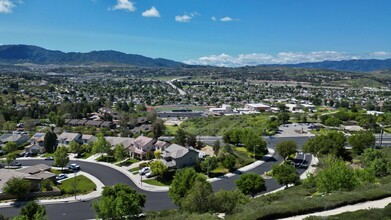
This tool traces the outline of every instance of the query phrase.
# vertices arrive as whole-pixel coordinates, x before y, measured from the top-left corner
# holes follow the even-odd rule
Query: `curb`
[[[88,194],[83,195],[79,195],[75,197],[69,197],[58,199],[34,200],[38,203],[43,205],[52,204],[71,203],[76,202],[80,202],[92,200],[96,198],[100,197],[103,190],[104,184],[98,179],[92,175],[88,173],[81,171],[79,171],[76,176],[84,175],[92,181],[93,181],[96,186],[96,190]],[[0,203],[0,208],[10,207],[14,207],[16,203],[12,202],[7,202],[9,203]]]
[[[268,148],[268,154],[263,157],[262,160],[259,160],[255,161],[252,163],[237,170],[238,172],[243,173],[244,173],[261,165],[274,156],[275,152],[275,150],[270,148]],[[223,175],[223,176],[211,178],[208,178],[207,181],[211,183],[219,181],[223,179],[229,178],[233,176],[238,175],[234,173],[230,173]],[[266,160],[263,160],[264,159]]]

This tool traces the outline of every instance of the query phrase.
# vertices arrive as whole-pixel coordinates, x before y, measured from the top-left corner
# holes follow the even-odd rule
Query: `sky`
[[[355,59],[384,59],[391,58],[391,0],[386,0],[0,0],[0,44],[24,44],[35,45],[49,49],[67,52],[87,52],[97,50],[113,50],[156,58],[160,57],[192,64],[227,66],[239,66],[278,63],[276,64]]]

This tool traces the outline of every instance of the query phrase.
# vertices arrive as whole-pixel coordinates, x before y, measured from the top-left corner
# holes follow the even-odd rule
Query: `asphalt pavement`
[[[124,183],[134,188],[137,192],[145,194],[147,198],[145,209],[146,211],[155,210],[173,209],[176,208],[169,197],[167,192],[150,192],[139,189],[128,177],[119,171],[103,165],[99,164],[80,161],[70,161],[70,163],[78,163],[83,171],[89,173],[99,179],[105,185],[110,186],[119,183]],[[92,201],[45,205],[49,219],[63,220],[70,219],[94,219],[95,217],[92,207]],[[217,191],[221,189],[231,190],[236,187],[235,181],[241,176],[239,174],[231,177],[217,181],[212,183],[213,190]],[[308,137],[264,137],[270,148],[275,148],[275,144],[284,140],[294,140],[300,148],[308,139]],[[272,166],[281,162],[284,160],[278,155],[276,154],[260,166],[247,172],[254,172],[258,174],[262,174],[272,169]],[[20,207],[8,207],[6,208],[1,208],[0,212],[7,217],[15,216],[20,213]],[[39,160],[21,160],[23,166],[29,166],[41,163],[52,165],[53,161]],[[283,186],[276,183],[274,179],[264,181],[266,182],[267,191],[262,193],[273,191]],[[303,173],[305,169],[298,168],[299,174]],[[307,164],[310,164],[310,157],[308,157]],[[210,140],[214,138],[206,138]]]

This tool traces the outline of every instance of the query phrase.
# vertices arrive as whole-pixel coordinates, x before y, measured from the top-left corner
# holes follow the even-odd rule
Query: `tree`
[[[30,192],[31,188],[30,182],[27,180],[20,177],[12,177],[11,179],[6,182],[4,187],[3,190],[6,194],[14,195],[15,196],[19,199],[23,198],[26,194]]]
[[[93,152],[96,153],[101,153],[102,156],[103,154],[104,153],[108,153],[111,147],[110,143],[105,139],[102,133],[98,133],[97,135],[97,139],[94,143],[93,148]]]
[[[20,216],[25,218],[22,219],[35,220],[40,220],[47,219],[46,216],[46,211],[44,206],[42,205],[37,204],[35,201],[30,201],[22,208]]]
[[[236,159],[235,156],[234,156],[230,154],[226,156],[225,157],[222,162],[222,164],[223,166],[231,171],[234,169],[236,163]]]
[[[221,190],[213,194],[212,201],[212,208],[214,213],[224,213],[229,214],[233,213],[233,212],[235,208],[238,204],[244,204],[250,201],[250,199],[246,196],[240,192],[236,190],[229,191],[227,190]]]
[[[174,138],[174,142],[180,145],[185,146],[186,144],[186,137],[187,135],[185,131],[181,128],[179,128],[176,133]]]
[[[375,175],[375,176],[380,177],[389,174],[391,171],[391,165],[387,158],[381,151],[371,148],[367,148],[362,155],[364,164],[368,169],[372,170]]]
[[[339,118],[331,117],[329,117],[325,122],[324,124],[327,126],[338,127],[342,122]]]
[[[289,184],[295,184],[299,182],[300,178],[295,168],[292,164],[285,162],[283,164],[279,165],[274,165],[272,169],[273,176],[280,185],[285,185],[287,188]]]
[[[3,148],[3,150],[7,152],[7,153],[11,153],[17,150],[17,144],[14,142],[7,142]]]
[[[10,165],[10,163],[16,159],[16,154],[14,153],[8,153],[8,155],[6,157],[6,161],[8,165],[9,167]]]
[[[218,140],[216,140],[213,145],[213,149],[214,155],[218,155],[220,148],[220,141]]]
[[[156,139],[161,136],[164,132],[165,128],[164,125],[163,120],[159,119],[156,119],[153,123],[153,137]]]
[[[54,152],[54,149],[56,145],[57,141],[57,136],[54,132],[50,131],[46,133],[44,139],[44,145],[46,152],[50,153]]]
[[[287,140],[285,141],[284,141],[277,143],[276,148],[277,153],[281,155],[284,159],[285,160],[291,155],[297,152],[297,143],[293,141]]]
[[[252,129],[245,129],[244,133],[241,138],[241,143],[243,143],[248,151],[251,152],[255,153],[255,155],[260,155],[264,153],[267,149],[266,150],[267,145],[266,141],[262,138],[260,134],[258,134]]]
[[[171,187],[169,189],[169,195],[170,197],[176,205],[181,206],[181,202],[182,200],[193,185],[196,179],[200,175],[193,169],[195,168],[184,168],[186,169],[181,169],[176,172],[172,181]]]
[[[158,159],[161,157],[161,151],[159,150],[155,150],[154,152],[154,156],[157,160]]]
[[[69,148],[71,152],[76,153],[78,157],[79,157],[82,151],[82,146],[78,143],[75,141],[71,141],[69,145]]]
[[[302,148],[303,152],[310,153],[318,157],[322,155],[324,155],[331,154],[336,156],[339,157],[343,156],[345,154],[345,150],[344,145],[345,147],[346,138],[344,134],[340,132],[333,131],[326,134],[319,135],[314,138],[310,139],[304,144]]]
[[[338,159],[331,155],[329,155],[325,160],[325,168],[318,173],[316,177],[316,183],[318,191],[325,193],[329,193],[335,191],[343,190],[347,190],[347,191],[351,190],[357,186],[359,182],[355,174],[354,170],[347,166],[343,160]]]
[[[127,153],[125,149],[123,144],[117,144],[116,146],[115,144],[114,153],[114,158],[118,161],[124,160],[127,156]]]
[[[56,150],[54,154],[54,162],[55,166],[58,166],[62,168],[66,166],[67,165],[69,161],[68,152],[68,148],[65,146],[59,146]]]
[[[146,116],[146,119],[149,121],[153,122],[157,119],[157,115],[156,111],[152,110],[153,111],[149,111]]]
[[[251,173],[246,173],[241,175],[239,179],[239,180],[236,181],[236,184],[239,189],[242,193],[246,195],[250,195],[253,197],[258,193],[266,190],[265,182],[263,178],[259,175],[255,173],[253,173],[249,172]]]
[[[279,121],[281,124],[285,124],[288,123],[288,122],[290,118],[289,114],[285,112],[280,112],[282,113],[278,113],[277,117]]]
[[[197,140],[195,135],[193,134],[188,134],[186,142],[188,147],[189,146],[195,148],[197,143]]]
[[[150,163],[150,167],[152,174],[156,175],[163,176],[163,175],[167,170],[167,166],[161,161],[157,160],[155,161],[154,161]]]
[[[360,155],[364,150],[366,148],[374,147],[375,146],[375,142],[376,140],[374,135],[369,131],[360,131],[356,133],[355,133],[348,138],[348,142],[352,147],[355,153]]]
[[[106,186],[103,190],[102,195],[98,201],[93,204],[94,209],[98,218],[106,220],[109,219],[125,219],[135,217],[141,213],[146,201],[146,196],[138,193],[133,189],[130,186],[120,183],[113,186]]]
[[[11,131],[15,130],[17,126],[15,125],[17,124],[11,121],[8,121],[3,124],[3,129],[6,130]]]
[[[212,207],[211,200],[212,188],[211,184],[204,179],[198,178],[197,178],[194,184],[191,188],[186,196],[183,200],[181,204],[181,207],[184,211],[192,213],[194,212],[199,213],[203,213],[207,212],[212,209],[210,208]]]
[[[216,169],[218,166],[218,162],[216,157],[214,156],[210,157],[208,157],[203,161],[200,163],[201,170],[204,172],[207,172],[209,175],[209,171]]]

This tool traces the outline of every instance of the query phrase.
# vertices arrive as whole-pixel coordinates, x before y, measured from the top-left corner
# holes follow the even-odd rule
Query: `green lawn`
[[[391,216],[391,204],[389,204],[383,209],[378,209],[360,210],[352,212],[347,212],[336,215],[319,217],[317,216],[313,216],[305,218],[305,220],[353,220],[351,219],[358,220],[365,220],[370,219],[383,220],[387,220],[391,219],[390,214]]]
[[[243,147],[234,147],[234,151],[233,153],[237,160],[236,161],[236,168],[240,168],[249,164],[253,162],[254,161],[253,154],[247,151],[247,149]]]
[[[54,153],[46,153],[41,156],[44,158],[51,156],[54,157]]]
[[[138,172],[139,169],[140,171],[139,167],[137,167],[129,169],[129,172],[134,173],[134,172]]]
[[[122,162],[116,165],[119,166],[128,166],[134,163],[136,163],[140,161],[139,159],[131,158],[127,159],[127,160]]]
[[[113,163],[118,162],[113,156],[106,156],[105,155],[98,157],[96,160],[96,161],[103,162]]]
[[[91,152],[86,152],[88,153],[84,153],[82,156],[83,159],[86,159],[95,154]]]
[[[170,186],[165,184],[164,183],[159,181],[156,179],[148,179],[146,180],[142,180],[142,182],[152,185],[159,186]]]
[[[59,169],[60,170],[56,169],[51,169],[50,172],[59,175],[57,174],[66,173],[72,173],[74,172],[65,168],[63,170]]]
[[[76,177],[76,194],[86,194],[95,190],[96,190],[96,186],[91,180],[86,177],[82,175]],[[58,186],[58,187],[61,191],[62,195],[73,195],[74,193],[74,183],[75,181],[73,177],[62,182]]]

